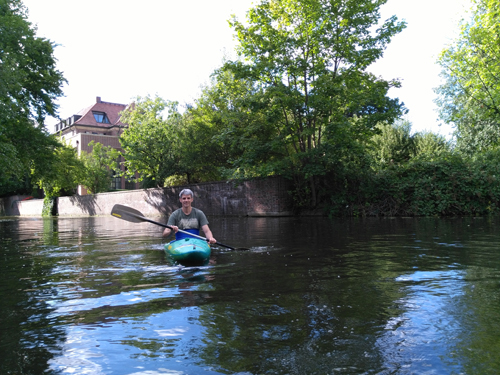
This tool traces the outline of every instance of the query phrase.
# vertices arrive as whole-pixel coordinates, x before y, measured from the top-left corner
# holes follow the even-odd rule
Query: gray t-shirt
[[[200,210],[192,207],[191,213],[187,216],[182,210],[182,208],[175,210],[169,217],[167,225],[174,225],[178,227],[182,230],[195,229],[199,230],[203,225],[208,225],[208,221],[204,213]]]

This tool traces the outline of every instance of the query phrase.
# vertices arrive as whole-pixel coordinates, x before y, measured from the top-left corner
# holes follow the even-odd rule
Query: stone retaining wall
[[[33,199],[27,195],[17,195],[0,199],[0,216],[41,216],[43,207],[43,199]]]
[[[195,194],[193,205],[211,216],[290,216],[292,212],[291,200],[288,193],[290,189],[290,183],[279,176],[274,178],[256,179],[236,183],[232,181],[195,184],[168,188],[146,189],[114,192],[83,196],[61,197],[57,199],[58,216],[92,216],[109,215],[114,204],[123,204],[135,208],[140,211],[146,216],[163,216],[168,215],[180,206],[178,195],[183,188],[190,188]],[[18,197],[0,198],[0,216],[41,216],[43,205],[43,199],[23,201]]]

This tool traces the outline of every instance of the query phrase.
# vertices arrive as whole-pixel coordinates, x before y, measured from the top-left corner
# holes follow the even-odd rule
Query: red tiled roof
[[[126,125],[120,121],[120,113],[127,108],[127,105],[107,102],[101,101],[99,97],[98,97],[95,104],[80,111],[76,114],[83,116],[74,123],[77,125],[87,125],[107,128],[111,126],[121,126]],[[100,123],[96,121],[93,115],[93,112],[102,112],[106,114],[109,120],[110,124],[104,123]]]

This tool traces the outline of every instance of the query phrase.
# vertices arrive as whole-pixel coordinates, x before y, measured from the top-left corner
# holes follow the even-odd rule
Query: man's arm
[[[202,227],[203,233],[204,231],[205,236],[210,244],[213,244],[217,242],[215,238],[214,238],[212,233],[208,225],[203,225]]]
[[[178,226],[174,225],[176,224],[176,217],[177,211],[174,211],[170,217],[167,223],[171,228],[172,226],[172,229],[168,228],[165,228],[165,229],[163,233],[163,237],[167,237],[171,235],[172,234],[172,230],[173,229],[174,234],[175,232],[176,234],[179,229]]]

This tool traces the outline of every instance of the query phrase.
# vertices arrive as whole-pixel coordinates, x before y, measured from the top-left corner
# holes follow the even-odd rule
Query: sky
[[[157,95],[166,100],[190,103],[200,95],[202,85],[207,84],[213,71],[220,66],[225,56],[234,57],[235,43],[232,30],[227,23],[233,13],[241,21],[245,20],[245,14],[256,2],[252,0],[147,0],[93,0],[79,1],[57,0],[23,0],[29,12],[29,20],[38,27],[37,35],[49,39],[56,44],[55,56],[58,61],[57,67],[68,81],[63,87],[64,97],[58,99],[60,118],[67,118],[94,103],[98,95],[105,102],[128,104],[138,97]],[[406,117],[411,122],[413,131],[430,131],[449,137],[453,129],[445,124],[441,125],[436,110],[434,89],[440,84],[440,67],[435,63],[439,53],[458,35],[460,19],[464,17],[471,0],[389,0],[381,9],[381,20],[394,15],[408,23],[407,28],[393,39],[381,59],[369,69],[386,80],[397,78],[402,80],[402,88],[390,90],[389,95],[400,99],[410,111]],[[50,130],[57,120],[50,118],[47,122]]]

